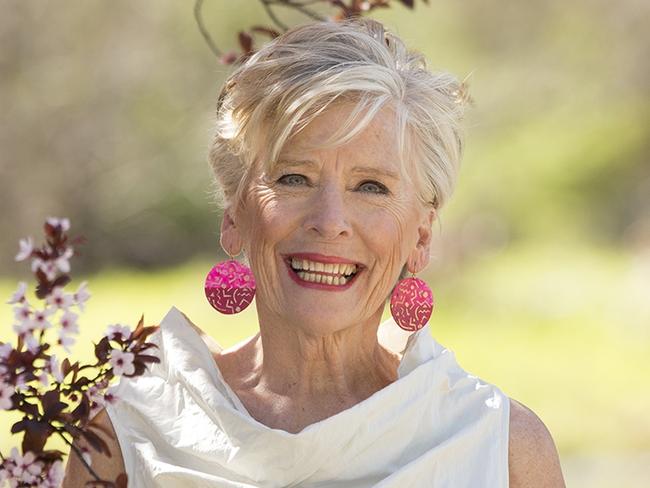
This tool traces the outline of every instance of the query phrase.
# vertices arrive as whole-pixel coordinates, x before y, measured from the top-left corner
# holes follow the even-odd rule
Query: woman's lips
[[[293,253],[284,255],[284,259],[292,259],[290,258],[302,259],[317,262],[332,264],[340,263],[341,264],[354,264],[361,268],[362,264],[342,257],[319,254],[320,253],[305,253],[301,252],[299,253]]]
[[[361,272],[362,271],[361,267],[357,266],[357,272],[343,285],[330,285],[326,283],[318,283],[301,279],[297,272],[291,267],[291,257],[297,257],[299,256],[294,254],[283,260],[286,266],[290,278],[302,287],[316,289],[314,290],[335,291],[342,291],[346,290],[352,286]],[[326,275],[327,273],[312,272],[316,274]],[[357,264],[353,262],[349,262],[345,264]],[[309,258],[301,258],[305,260]],[[339,263],[342,261],[335,261]]]

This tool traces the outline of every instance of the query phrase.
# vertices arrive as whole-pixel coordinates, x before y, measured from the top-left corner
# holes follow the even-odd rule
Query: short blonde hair
[[[342,144],[361,132],[383,106],[391,106],[396,116],[399,150],[403,160],[411,162],[407,175],[415,185],[420,200],[438,210],[449,200],[455,186],[463,148],[461,121],[467,96],[463,84],[448,72],[428,72],[425,59],[420,53],[409,51],[397,36],[385,30],[381,23],[367,19],[318,22],[293,28],[266,45],[237,68],[225,82],[218,99],[216,114],[216,128],[208,158],[215,176],[217,200],[224,208],[241,200],[250,180],[251,170],[257,162],[268,168],[276,161],[285,143],[334,102],[355,102],[349,118],[324,146]]]

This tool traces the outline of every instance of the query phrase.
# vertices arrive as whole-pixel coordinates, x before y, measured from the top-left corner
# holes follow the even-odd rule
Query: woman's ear
[[[221,224],[220,237],[220,243],[225,252],[232,256],[238,255],[242,251],[243,243],[241,233],[233,217],[231,208],[224,210]]]
[[[430,260],[430,249],[432,237],[432,227],[433,221],[438,217],[435,209],[432,208],[427,210],[418,227],[418,240],[415,247],[410,254],[407,263],[407,270],[411,273],[417,273],[423,270],[428,264]]]

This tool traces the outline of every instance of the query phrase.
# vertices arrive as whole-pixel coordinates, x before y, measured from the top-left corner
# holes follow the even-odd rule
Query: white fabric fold
[[[417,487],[455,488],[473,487],[508,488],[509,399],[496,387],[466,372],[456,363],[455,354],[432,339],[428,326],[410,335],[386,334],[387,327],[399,330],[392,320],[382,323],[378,332],[380,343],[402,355],[397,380],[351,408],[309,426],[295,434],[265,426],[251,417],[221,375],[207,345],[180,311],[172,307],[151,339],[157,344],[161,363],[153,365],[145,375],[131,379],[123,378],[114,392],[121,400],[107,408],[123,454],[130,487],[307,487],[394,488]]]

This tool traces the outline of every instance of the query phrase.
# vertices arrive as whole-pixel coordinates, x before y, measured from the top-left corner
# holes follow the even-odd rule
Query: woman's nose
[[[349,221],[349,209],[344,199],[344,190],[335,188],[333,186],[320,188],[313,198],[309,203],[309,207],[305,221],[305,228],[323,238],[330,240],[338,238],[340,236],[349,237],[351,234],[351,227]]]

